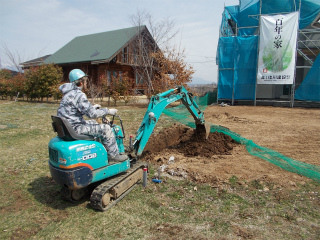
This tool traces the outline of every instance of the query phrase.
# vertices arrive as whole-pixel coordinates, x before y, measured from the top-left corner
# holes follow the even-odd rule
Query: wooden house
[[[144,50],[146,46],[149,51],[155,51],[160,50],[148,30],[146,26],[137,26],[139,27],[134,27],[110,31],[76,37],[52,55],[44,59],[43,63],[48,64],[53,63],[63,68],[64,74],[64,80],[67,81],[69,72],[73,69],[77,68],[82,70],[91,77],[94,83],[98,83],[102,77],[106,77],[110,82],[111,76],[115,76],[126,72],[130,78],[134,79],[134,83],[132,87],[135,93],[147,94],[148,89],[146,80],[139,70],[141,67],[141,60],[143,53],[142,54],[141,42],[145,43]],[[37,60],[34,65],[32,60],[21,64],[25,68],[38,64]]]

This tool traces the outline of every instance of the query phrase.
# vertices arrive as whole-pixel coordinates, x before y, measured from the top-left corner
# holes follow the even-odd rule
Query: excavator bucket
[[[210,125],[209,123],[206,123],[202,124],[196,124],[196,135],[200,138],[204,139],[208,139],[208,138],[210,131]]]

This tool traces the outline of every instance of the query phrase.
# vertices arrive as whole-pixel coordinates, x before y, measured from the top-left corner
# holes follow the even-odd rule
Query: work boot
[[[117,162],[121,162],[127,160],[128,158],[129,157],[125,154],[118,154],[115,156],[108,156],[109,161]]]

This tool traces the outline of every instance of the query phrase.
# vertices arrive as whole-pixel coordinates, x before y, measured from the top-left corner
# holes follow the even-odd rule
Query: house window
[[[119,71],[119,75],[120,77],[119,81],[122,82],[122,71]]]
[[[291,91],[291,85],[283,85],[283,92],[282,90],[283,94],[284,95],[290,95]]]
[[[128,63],[128,47],[126,47],[122,49],[122,62],[124,63]]]
[[[119,75],[120,77],[120,81],[122,81],[122,71],[117,72],[119,71],[117,71],[107,70],[107,74],[108,84],[109,86],[112,80],[112,77],[117,78]]]
[[[107,74],[108,86],[111,81],[111,71],[109,70],[107,70]]]
[[[138,84],[136,85],[143,84],[144,80],[143,82],[143,77],[138,73],[136,73],[136,84]]]
[[[134,64],[138,64],[138,58],[139,58],[137,49],[134,48],[133,51],[133,56],[131,58],[131,63]]]

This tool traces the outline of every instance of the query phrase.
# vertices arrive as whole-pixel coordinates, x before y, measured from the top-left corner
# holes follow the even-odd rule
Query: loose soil
[[[228,183],[230,178],[236,176],[239,184],[246,184],[251,181],[271,182],[277,186],[289,186],[293,188],[299,183],[304,183],[311,180],[309,178],[287,171],[260,158],[250,155],[244,146],[235,142],[228,136],[215,132],[210,134],[207,140],[200,139],[195,135],[194,130],[183,125],[175,125],[151,137],[145,149],[142,160],[149,162],[159,169],[160,175],[165,173],[171,176],[187,178],[194,182],[208,183],[214,186]],[[319,165],[320,147],[320,109],[283,108],[269,107],[235,106],[222,107],[217,105],[207,107],[205,114],[207,122],[225,127],[256,143],[261,146],[275,150],[293,159],[315,165]]]
[[[173,149],[182,154],[186,157],[190,157],[201,156],[201,157],[210,158],[214,155],[230,155],[233,148],[235,142],[228,136],[221,133],[216,132],[210,133],[207,139],[203,136],[196,133],[195,129],[193,129],[183,125],[173,125],[175,126],[166,129],[160,132],[156,137],[152,137],[148,142],[145,148],[145,155],[153,155],[165,149]]]

